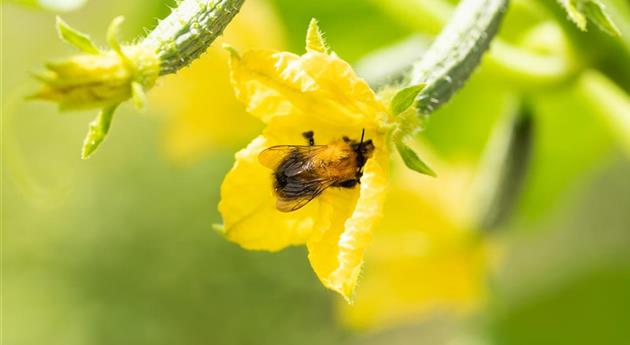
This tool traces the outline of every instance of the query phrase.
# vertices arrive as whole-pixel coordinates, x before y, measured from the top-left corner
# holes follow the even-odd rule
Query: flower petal
[[[277,145],[305,145],[302,133],[309,130],[314,130],[316,143],[326,144],[345,135],[358,141],[360,133],[358,128],[350,129],[347,133],[336,128],[325,127],[315,121],[308,124],[296,122],[293,116],[272,121],[262,134],[245,148],[236,154],[236,162],[224,180],[221,189],[221,200],[218,207],[224,222],[224,233],[227,239],[238,243],[245,248],[251,249],[276,251],[290,245],[305,244],[310,237],[322,237],[335,223],[339,233],[343,230],[345,221],[353,214],[359,192],[358,188],[352,189],[330,188],[299,210],[287,213],[278,211],[276,207],[276,197],[273,191],[273,171],[259,163],[258,156],[266,148]],[[383,151],[385,144],[381,135],[374,131],[366,131],[366,137],[373,140],[376,148],[375,157],[368,160],[362,180],[362,187],[370,189],[373,174],[379,174],[379,179],[385,179],[380,175],[383,166],[387,164]],[[331,233],[325,236],[340,236]],[[379,164],[373,163],[379,157]]]
[[[355,304],[351,307],[340,305],[341,320],[353,328],[383,327],[395,323],[415,321],[428,316],[433,312],[461,314],[472,311],[484,303],[486,275],[490,269],[495,247],[453,214],[453,210],[459,208],[463,198],[468,193],[472,170],[458,170],[442,166],[436,161],[440,167],[441,177],[436,179],[401,170],[388,194],[385,205],[385,217],[374,230],[374,243],[367,255],[370,265],[362,276],[361,285]],[[448,199],[448,204],[441,201]]]
[[[228,63],[229,53],[220,47],[224,41],[235,47],[248,48],[280,48],[285,46],[282,27],[272,5],[267,0],[248,0],[243,5],[238,15],[234,18],[221,37],[198,59],[194,61],[191,67],[180,70],[177,74],[162,77],[160,84],[147,95],[152,98],[150,104],[157,105],[156,109],[164,109],[168,122],[164,129],[164,150],[170,158],[178,162],[194,161],[203,157],[213,148],[239,148],[258,134],[263,127],[259,120],[246,113],[242,104],[236,99],[230,83]]]
[[[283,52],[265,51],[251,51],[242,56],[231,54],[231,76],[236,95],[246,106],[248,111],[268,125],[262,136],[237,155],[238,162],[225,180],[220,208],[225,220],[226,236],[247,248],[276,250],[286,245],[307,242],[310,263],[323,285],[338,292],[350,301],[362,266],[364,252],[371,238],[371,229],[381,215],[387,181],[388,154],[385,139],[385,126],[388,119],[387,110],[365,82],[356,76],[349,64],[335,56],[312,50],[302,56]],[[303,208],[287,214],[276,211],[269,170],[259,176],[259,171],[266,171],[254,160],[261,150],[274,144],[287,145],[304,145],[300,134],[306,131],[314,131],[316,144],[324,145],[344,137],[358,140],[365,129],[365,140],[371,139],[375,147],[374,156],[366,162],[360,188],[329,188]],[[244,194],[248,196],[255,194],[252,201],[243,206],[238,204]],[[271,236],[282,239],[267,238]]]
[[[227,175],[221,187],[221,200],[218,207],[224,222],[224,235],[231,241],[235,242],[248,249],[276,251],[291,245],[304,244],[312,232],[318,215],[318,201],[314,200],[299,210],[288,213],[279,212],[275,206],[275,197],[272,190],[272,171],[262,166],[258,161],[258,155],[263,149],[277,144],[262,136],[258,136],[248,147],[236,153],[236,162],[232,169]]]
[[[236,99],[230,89],[229,72],[226,64],[227,53],[213,45],[201,58],[193,63],[193,68],[183,69],[175,75],[166,76],[161,85],[150,93],[153,102],[157,103],[168,114],[164,147],[169,157],[179,161],[193,160],[207,153],[210,148],[234,146],[236,148],[257,135],[262,128],[262,124],[245,112],[241,104]]]
[[[349,64],[334,54],[330,55],[317,52],[309,52],[302,56],[302,66],[307,73],[316,81],[319,87],[317,97],[332,103],[339,107],[344,109],[344,115],[351,119],[361,122],[368,122],[379,124],[386,119],[387,111],[384,105],[377,97],[369,86],[366,81],[357,76]]]
[[[232,82],[237,96],[247,107],[248,112],[268,123],[274,118],[283,117],[294,117],[306,122],[315,119],[331,125],[343,124],[347,126],[369,128],[378,128],[386,118],[386,109],[366,83],[353,72],[349,64],[334,55],[329,55],[318,52],[309,52],[302,56],[284,52],[258,50],[245,53],[242,57],[231,56]]]
[[[266,50],[256,50],[245,53],[242,57],[232,55],[230,62],[232,82],[237,98],[246,105],[248,112],[266,122],[277,116],[301,115],[302,110],[294,105],[301,103],[305,103],[302,97],[305,92],[316,90],[315,81],[302,70],[299,56],[291,53]]]
[[[375,143],[377,149],[375,156],[367,162],[358,193],[350,193],[346,190],[337,190],[322,197],[320,201],[322,215],[321,219],[329,224],[319,225],[318,229],[325,229],[325,232],[312,236],[307,243],[311,265],[322,282],[326,287],[338,292],[344,296],[348,302],[352,302],[352,297],[363,262],[364,252],[372,237],[372,228],[381,216],[387,184],[387,153],[383,141],[376,138]]]

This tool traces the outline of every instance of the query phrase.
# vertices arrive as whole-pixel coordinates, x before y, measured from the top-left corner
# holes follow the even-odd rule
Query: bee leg
[[[345,143],[350,143],[351,141],[348,136],[343,136],[342,139]]]
[[[311,146],[315,145],[314,137],[314,133],[311,129],[311,131],[307,131],[302,133],[302,136],[308,141],[308,145]]]

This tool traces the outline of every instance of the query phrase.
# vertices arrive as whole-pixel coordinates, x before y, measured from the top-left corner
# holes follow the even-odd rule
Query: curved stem
[[[239,11],[245,0],[185,0],[165,19],[144,39],[141,45],[155,51],[160,61],[160,75],[170,74],[188,65],[202,54],[218,36],[220,36],[225,28]]]
[[[480,63],[481,57],[488,47],[490,42],[497,32],[509,0],[463,0],[458,6],[449,22],[426,53],[415,65],[411,73],[410,84],[426,83],[427,87],[419,94],[416,104],[416,108],[420,113],[429,114],[447,101],[464,83],[473,71]]]
[[[566,37],[562,36],[563,43],[554,42],[552,46],[543,47],[544,54],[531,49],[509,43],[496,36],[492,42],[492,48],[487,52],[486,63],[490,72],[515,84],[519,87],[524,89],[559,83],[574,75],[578,65],[575,57],[567,51],[562,51]],[[427,59],[426,55],[429,51],[426,39],[415,36],[404,44],[379,51],[361,60],[360,70],[369,72],[363,74],[373,86],[380,87],[386,84],[395,84],[405,79],[405,74],[408,74],[410,66],[417,62],[418,56],[425,56],[422,60]],[[377,2],[386,10],[394,15],[412,9],[416,15],[412,16],[408,15],[403,17],[407,25],[418,31],[432,33],[436,31],[432,26],[428,28],[424,16],[428,15],[433,23],[439,27],[445,26],[454,11],[454,6],[443,0],[432,0],[427,2],[420,0],[378,0]],[[548,38],[550,34],[557,34],[557,24],[553,23],[553,28],[548,21],[532,29],[530,35],[535,34]],[[441,68],[432,69],[433,64],[440,67],[440,58],[436,58],[426,69],[432,71],[441,71]],[[383,73],[384,70],[394,71],[395,75]],[[408,47],[413,44],[417,46],[412,50]],[[422,12],[423,16],[418,16],[416,12]],[[373,72],[369,70],[376,70],[381,72]],[[421,79],[417,77],[412,82]],[[439,11],[434,10],[439,7]]]
[[[62,39],[84,52],[56,63],[47,64],[47,71],[35,76],[43,82],[43,88],[30,98],[57,102],[62,109],[101,108],[101,112],[89,127],[89,131],[84,143],[82,158],[86,158],[99,147],[107,135],[114,111],[119,104],[131,98],[135,106],[140,109],[145,106],[145,92],[153,87],[159,76],[173,73],[188,65],[202,54],[221,33],[239,11],[245,0],[182,0],[168,17],[158,24],[143,41],[137,44],[123,45],[118,41],[118,34],[123,17],[116,17],[108,29],[107,40],[112,49],[105,51],[98,49],[88,36],[72,28],[61,20],[57,21],[58,31]]]

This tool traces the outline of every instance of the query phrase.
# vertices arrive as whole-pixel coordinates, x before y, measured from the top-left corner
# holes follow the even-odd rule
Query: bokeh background
[[[59,113],[52,104],[23,101],[38,86],[29,75],[47,61],[73,52],[57,38],[54,28],[56,11],[37,6],[36,1],[2,2],[2,343],[9,345],[46,344],[470,344],[616,344],[630,343],[630,132],[622,129],[630,120],[630,5],[624,0],[605,0],[623,35],[615,40],[593,27],[587,34],[577,31],[553,1],[513,1],[499,37],[510,45],[552,55],[562,48],[568,63],[567,72],[551,77],[511,73],[487,58],[463,89],[445,107],[433,114],[420,138],[424,152],[448,164],[482,165],[494,129],[515,101],[526,100],[532,115],[532,156],[509,218],[493,230],[475,229],[501,247],[499,258],[484,273],[485,293],[474,310],[454,313],[426,296],[431,311],[361,327],[348,321],[348,308],[338,296],[322,287],[306,261],[305,248],[297,247],[274,253],[244,251],[212,230],[212,225],[221,221],[216,209],[221,180],[232,164],[233,153],[255,135],[260,125],[245,116],[241,107],[222,102],[231,96],[223,52],[216,48],[184,72],[162,80],[151,93],[149,109],[140,114],[126,103],[117,113],[107,141],[89,161],[79,160],[80,145],[93,112]],[[317,17],[332,48],[368,78],[391,70],[391,62],[418,55],[439,29],[454,2],[435,0],[303,0],[248,0],[237,29],[230,27],[225,39],[241,49],[259,46],[302,52],[304,31],[311,17]],[[169,12],[166,0],[88,0],[80,7],[63,14],[63,18],[104,45],[104,30],[115,15],[126,15],[123,37],[132,41]],[[407,41],[384,60],[373,52]],[[430,287],[436,275],[409,277]],[[443,269],[436,274],[448,277],[453,273]],[[371,268],[369,260],[364,269],[367,278]],[[358,285],[357,307],[363,298]]]

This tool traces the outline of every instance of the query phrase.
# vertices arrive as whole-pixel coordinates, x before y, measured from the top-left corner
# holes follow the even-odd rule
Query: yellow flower
[[[385,217],[375,230],[375,242],[365,256],[369,263],[362,276],[361,287],[352,306],[340,305],[339,310],[342,322],[353,328],[365,328],[382,327],[397,323],[420,319],[438,311],[459,314],[474,311],[483,304],[485,292],[485,278],[492,260],[493,248],[471,224],[473,219],[468,198],[471,194],[472,170],[467,166],[453,167],[437,164],[440,177],[435,179],[401,169],[395,178],[396,184],[392,186],[385,203]],[[436,160],[432,158],[432,164],[436,165]]]
[[[291,245],[306,244],[311,265],[324,286],[338,292],[350,302],[363,262],[364,251],[371,239],[372,228],[381,215],[386,190],[389,155],[385,138],[388,115],[386,108],[364,81],[356,76],[349,64],[332,54],[328,54],[314,20],[308,29],[307,52],[303,55],[267,50],[250,51],[241,56],[233,53],[230,60],[232,81],[237,98],[245,104],[248,112],[261,120],[266,126],[262,133],[245,148],[236,154],[236,162],[222,184],[219,210],[224,220],[223,229],[225,237],[247,249],[276,251]],[[273,185],[272,171],[259,163],[259,154],[265,149],[275,145],[306,145],[301,133],[314,130],[316,144],[327,144],[344,136],[357,140],[365,129],[365,139],[371,139],[375,147],[373,155],[365,164],[360,184],[352,188],[329,188],[301,209],[291,212],[277,211]]]
[[[175,75],[168,76],[162,79],[150,95],[153,104],[157,104],[161,109],[165,109],[167,117],[164,146],[168,157],[178,161],[189,161],[197,158],[213,148],[223,148],[242,144],[257,134],[262,128],[260,122],[248,115],[235,97],[231,89],[228,66],[227,67],[228,53],[220,46],[226,41],[238,47],[279,49],[284,47],[283,34],[275,14],[265,0],[248,0],[242,7],[240,12],[226,29],[224,35],[213,44],[200,59],[193,62],[191,68],[183,69]]]

